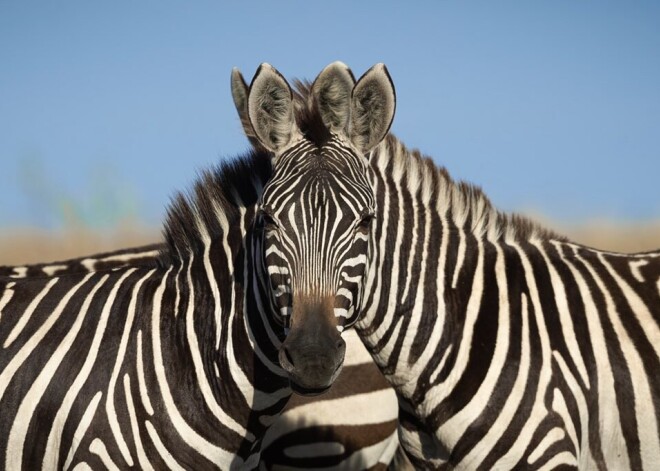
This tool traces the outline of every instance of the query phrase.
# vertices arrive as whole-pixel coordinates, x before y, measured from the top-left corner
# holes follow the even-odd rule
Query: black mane
[[[219,164],[202,172],[189,192],[176,194],[169,206],[164,228],[165,248],[161,254],[161,262],[165,265],[175,261],[185,259],[187,254],[196,253],[204,249],[201,227],[212,240],[224,236],[218,220],[218,214],[223,213],[230,225],[238,219],[241,208],[251,207],[258,202],[264,186],[273,173],[271,154],[260,146],[256,137],[248,132],[248,137],[253,144],[253,149],[245,154]],[[535,235],[544,238],[563,238],[539,226],[523,216],[497,211],[479,187],[469,183],[453,181],[445,168],[424,157],[416,150],[410,151],[398,140],[391,133],[371,156],[372,161],[387,146],[386,157],[403,166],[403,181],[418,180],[425,173],[435,174],[438,178],[433,178],[434,185],[444,186],[447,190],[442,193],[449,199],[444,203],[454,217],[470,217],[472,229],[478,233],[484,234],[488,231],[502,234],[511,233],[518,241]],[[298,126],[306,138],[318,146],[322,146],[330,137],[330,133],[324,125],[311,91],[311,82],[295,80],[293,92],[295,117]],[[243,125],[247,132],[252,127]]]
[[[311,82],[296,79],[294,82],[294,88],[293,92],[296,123],[303,134],[309,141],[320,147],[329,140],[331,134],[324,124],[316,103],[311,92]]]
[[[199,228],[200,224],[212,239],[223,236],[222,231],[218,222],[217,211],[222,211],[230,222],[238,217],[239,207],[248,207],[254,205],[261,195],[263,187],[272,174],[271,154],[259,145],[255,135],[247,135],[253,145],[253,149],[245,154],[223,162],[201,172],[190,190],[186,192],[178,192],[173,198],[168,208],[163,231],[166,244],[160,258],[164,266],[175,261],[185,259],[187,254],[200,252],[204,246]],[[293,93],[296,122],[307,139],[320,146],[329,139],[330,133],[323,123],[311,93],[311,83],[307,81],[295,80]],[[243,123],[244,130],[250,128]]]
[[[252,150],[245,154],[223,162],[201,172],[190,191],[177,193],[173,198],[168,208],[163,232],[165,240],[165,246],[160,258],[164,266],[176,261],[180,261],[186,258],[188,254],[197,253],[204,248],[202,229],[213,240],[223,236],[223,231],[218,220],[218,213],[224,214],[230,226],[237,221],[241,209],[254,206],[260,197],[264,185],[271,176],[272,168],[270,155],[262,150]]]

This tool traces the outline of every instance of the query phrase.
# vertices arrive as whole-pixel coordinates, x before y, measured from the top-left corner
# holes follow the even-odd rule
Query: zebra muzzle
[[[340,372],[343,364],[346,346],[345,342],[334,328],[325,334],[317,335],[306,335],[302,333],[296,336],[297,331],[293,329],[280,349],[279,356],[280,364],[287,373],[291,387],[296,393],[303,395],[313,395],[320,394],[329,389]]]

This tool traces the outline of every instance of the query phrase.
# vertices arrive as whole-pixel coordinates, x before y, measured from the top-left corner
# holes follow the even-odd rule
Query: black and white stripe
[[[347,344],[347,352],[342,372],[328,392],[322,395],[308,397],[293,395],[282,414],[267,431],[264,439],[260,469],[266,470],[275,469],[303,470],[320,469],[346,470],[367,469],[407,469],[393,464],[393,460],[399,446],[397,430],[398,420],[398,407],[396,395],[376,366],[353,329],[343,334]]]
[[[151,268],[156,266],[157,257],[163,247],[159,243],[150,245],[96,254],[95,255],[60,261],[17,266],[0,266],[0,277],[19,278],[47,276],[60,276],[75,273],[86,273],[111,269],[117,267],[130,266],[141,266],[147,268]]]
[[[464,469],[552,468],[562,465],[584,469],[653,469],[660,460],[660,378],[656,373],[660,365],[660,252],[632,255],[602,252],[574,244],[519,218],[498,213],[478,189],[451,181],[446,172],[407,149],[392,137],[371,154],[371,176],[378,200],[377,224],[373,234],[374,254],[373,269],[368,275],[364,313],[357,326],[362,338],[400,397],[403,407],[403,441],[422,464]],[[393,251],[382,249],[396,239]]]
[[[303,394],[318,394],[328,389],[341,372],[346,343],[338,333],[355,323],[361,306],[365,276],[369,263],[369,233],[375,210],[373,189],[369,185],[365,152],[375,147],[386,135],[394,113],[394,99],[376,92],[392,86],[384,66],[378,64],[357,81],[343,63],[334,63],[322,71],[311,87],[300,83],[301,91],[294,93],[284,78],[268,64],[261,64],[248,88],[238,70],[232,72],[232,93],[244,129],[257,148],[270,154],[274,171],[260,199],[260,220],[263,228],[262,251],[269,283],[271,303],[287,333],[279,353],[280,363],[287,372],[293,389]]]
[[[359,335],[398,394],[401,410],[401,440],[418,467],[473,469],[553,468],[653,469],[660,460],[660,306],[660,253],[629,255],[607,253],[576,245],[521,218],[498,213],[478,188],[452,181],[446,172],[389,136],[374,149],[359,144],[375,140],[355,133],[365,129],[388,129],[388,110],[393,111],[394,92],[384,67],[374,67],[356,84],[346,66],[332,63],[309,88],[302,87],[296,97],[296,123],[290,124],[290,113],[272,114],[272,124],[259,130],[259,109],[248,111],[258,141],[272,152],[276,162],[290,150],[308,146],[310,156],[339,138],[353,151],[343,153],[346,162],[361,154],[369,164],[366,173],[375,202],[375,218],[368,231],[369,243],[362,253],[369,260],[364,277],[361,316],[356,325]],[[300,199],[309,187],[270,184],[269,197],[276,201],[268,211],[295,215],[298,206],[311,212],[307,218],[322,218],[320,211]],[[303,265],[311,262],[298,253],[323,253],[320,242],[301,222],[305,216],[297,216],[286,231],[299,238],[292,260]],[[293,292],[293,325],[313,324],[325,318],[311,309],[295,318],[296,296]],[[301,162],[288,171],[303,183],[315,178]],[[313,137],[313,120],[322,120],[331,137]],[[327,201],[354,193],[349,182],[326,197]],[[328,273],[338,268],[327,255],[318,264]],[[328,292],[336,293],[336,280],[324,280]],[[290,288],[299,282],[293,276],[284,282]],[[283,266],[267,258],[268,269]],[[287,342],[287,356],[299,346]],[[303,382],[306,376],[297,373],[294,380]],[[290,274],[304,268],[286,267]]]
[[[201,196],[190,202],[180,198],[170,212],[166,233],[169,242],[156,267],[126,266],[86,273],[0,279],[0,410],[0,461],[6,469],[132,467],[148,468],[253,468],[258,466],[260,443],[267,427],[280,413],[292,392],[276,359],[282,332],[264,307],[267,296],[255,281],[251,227],[258,190],[254,176],[268,171],[254,161],[237,163],[234,174],[244,174],[239,191],[223,181],[214,185],[211,173],[196,187]],[[212,209],[217,222],[212,226],[201,208],[203,198],[214,198]],[[247,205],[241,197],[252,198]],[[214,176],[222,180],[222,170]]]
[[[302,141],[279,157],[274,174],[265,187],[260,207],[265,233],[265,259],[277,312],[281,315],[283,323],[289,324],[294,293],[316,296],[334,296],[334,313],[337,318],[337,328],[341,331],[355,322],[361,299],[363,276],[367,268],[368,226],[374,213],[375,202],[366,175],[366,162],[336,136],[332,136],[320,150],[309,141]]]
[[[383,469],[391,462],[398,443],[396,438],[397,412],[395,395],[371,360],[369,355],[354,334],[350,333],[347,338],[347,351],[346,368],[328,396],[298,397],[288,403],[281,416],[277,417],[265,436],[259,467],[265,469],[283,468],[316,469],[354,469],[358,468]],[[0,279],[4,278],[13,289],[17,281],[51,279],[55,273],[58,278],[74,275],[85,275],[129,269],[151,270],[159,266],[159,257],[169,249],[161,243],[148,246],[126,249],[63,261],[14,267],[0,267]],[[96,394],[86,421],[103,404],[102,395]],[[140,393],[151,388],[142,372],[138,379]],[[0,313],[14,292],[12,288],[4,292],[4,301],[0,307]],[[73,455],[69,452],[64,463],[67,468],[73,464]],[[122,467],[120,460],[104,457],[105,461]],[[146,468],[154,462],[150,457],[138,465]],[[143,371],[145,359],[142,352],[137,351],[138,358],[144,363],[137,370]],[[146,432],[157,436],[157,429],[153,425]],[[102,454],[101,442],[97,442],[93,449]],[[121,426],[115,425],[114,429],[121,436]],[[115,378],[113,390],[120,387]],[[147,396],[144,403],[151,404]],[[116,407],[111,408],[117,416]],[[38,344],[35,351],[42,349]]]

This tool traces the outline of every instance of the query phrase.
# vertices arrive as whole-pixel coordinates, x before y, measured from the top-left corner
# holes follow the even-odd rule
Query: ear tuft
[[[295,122],[294,113],[293,95],[290,87],[282,75],[275,69],[267,63],[263,63],[259,67],[249,88],[248,97],[248,118],[260,143],[267,149],[275,153],[279,153],[285,147],[300,133]]]
[[[348,130],[348,126],[350,115],[350,106],[352,90],[355,84],[355,79],[350,69],[343,62],[337,61],[324,68],[312,85],[312,93],[317,108],[324,124],[330,131],[337,133],[341,132],[346,134]]]
[[[396,97],[394,87],[390,76],[384,64],[380,63],[370,68],[358,81],[353,90],[351,102],[349,136],[355,147],[365,154],[376,146],[385,138],[393,120],[396,104]]]

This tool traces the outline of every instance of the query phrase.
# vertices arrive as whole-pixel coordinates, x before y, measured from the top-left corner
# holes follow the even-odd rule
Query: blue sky
[[[392,130],[403,142],[434,158],[455,177],[480,185],[500,209],[530,211],[570,223],[599,217],[632,221],[660,218],[660,4],[656,2],[551,1],[545,2],[301,2],[204,2],[200,1],[86,2],[1,1],[0,12],[0,228],[19,226],[58,228],[69,217],[103,228],[127,214],[147,225],[158,225],[171,194],[190,185],[198,170],[247,149],[231,100],[228,81],[232,66],[239,66],[249,81],[260,62],[270,62],[288,78],[314,78],[325,65],[339,59],[348,64],[358,76],[377,61],[387,64],[397,89],[397,112]]]

